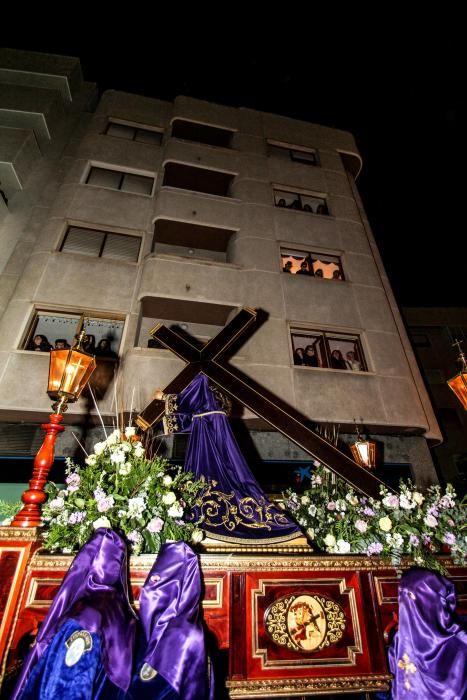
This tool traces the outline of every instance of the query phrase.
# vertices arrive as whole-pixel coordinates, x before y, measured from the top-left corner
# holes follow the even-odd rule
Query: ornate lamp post
[[[457,397],[466,411],[467,409],[467,364],[466,357],[461,347],[461,341],[456,340],[453,345],[458,347],[459,352],[458,361],[461,368],[458,374],[447,381],[448,386],[450,387]]]
[[[60,424],[67,409],[67,403],[75,402],[82,392],[96,366],[95,358],[83,350],[82,345],[86,338],[85,332],[82,328],[84,319],[81,319],[78,328],[77,341],[71,349],[55,350],[50,350],[49,378],[47,392],[55,401],[53,405],[54,413],[49,416],[50,422],[41,426],[45,431],[44,441],[35,458],[32,477],[29,483],[29,489],[24,492],[21,498],[24,504],[11,523],[12,527],[34,527],[41,525],[41,513],[40,508],[47,498],[44,488],[46,484],[48,474],[54,460],[54,448],[57,436],[65,428]]]
[[[350,446],[353,458],[360,466],[370,469],[376,468],[376,443],[373,441],[368,439],[364,439],[360,432],[358,425],[356,427],[357,437],[356,441]]]

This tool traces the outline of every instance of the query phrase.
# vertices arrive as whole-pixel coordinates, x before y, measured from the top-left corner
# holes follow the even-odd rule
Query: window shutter
[[[141,243],[141,238],[138,236],[134,236],[118,234],[107,234],[106,240],[102,254],[102,257],[107,258],[111,258],[123,260],[130,262],[137,262]]]
[[[68,230],[66,237],[61,248],[62,252],[77,253],[97,257],[99,254],[105,233],[94,230],[70,226]]]

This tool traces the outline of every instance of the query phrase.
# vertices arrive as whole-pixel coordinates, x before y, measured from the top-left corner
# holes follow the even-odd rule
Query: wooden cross
[[[164,394],[179,393],[188,386],[198,373],[202,372],[224,392],[233,399],[238,401],[324,465],[366,496],[378,498],[380,493],[380,486],[384,484],[368,470],[360,466],[334,446],[307,427],[305,417],[287,403],[228,363],[223,357],[231,346],[256,321],[257,315],[255,309],[243,308],[224,328],[200,350],[187,340],[161,324],[157,324],[149,333],[162,344],[187,363],[185,367],[164,390]],[[164,413],[165,402],[154,399],[135,420],[140,429],[146,430],[161,419]]]

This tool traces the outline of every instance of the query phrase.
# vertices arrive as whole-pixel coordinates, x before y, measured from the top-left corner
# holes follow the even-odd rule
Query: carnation
[[[159,517],[155,517],[148,523],[147,527],[148,531],[152,533],[157,533],[161,531],[163,527],[164,523],[164,521]]]
[[[103,516],[103,517],[96,519],[93,523],[93,527],[96,531],[99,528],[110,528],[111,526],[109,519],[107,517]]]
[[[380,529],[384,531],[384,532],[388,532],[391,530],[392,526],[392,521],[387,517],[381,517],[378,522]]]
[[[368,530],[368,526],[367,522],[360,519],[359,519],[355,521],[355,527],[359,532],[364,533]]]

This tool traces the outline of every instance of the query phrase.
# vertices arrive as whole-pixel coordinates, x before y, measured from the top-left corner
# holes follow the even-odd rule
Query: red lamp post
[[[71,349],[55,350],[50,350],[49,378],[47,394],[56,401],[53,405],[54,413],[49,416],[50,422],[40,426],[45,430],[45,438],[35,458],[32,477],[29,483],[29,489],[22,494],[23,507],[16,515],[11,523],[11,527],[33,527],[41,525],[41,505],[47,500],[47,495],[44,490],[49,472],[54,460],[54,449],[57,435],[65,429],[60,423],[63,419],[63,414],[67,409],[67,403],[76,401],[82,392],[96,366],[95,357],[83,351],[82,344],[86,338],[81,319],[76,343]]]

